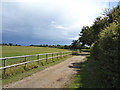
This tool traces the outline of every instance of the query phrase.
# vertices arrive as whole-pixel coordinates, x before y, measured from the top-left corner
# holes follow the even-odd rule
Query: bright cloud
[[[94,23],[95,18],[101,15],[102,15],[103,11],[104,8],[108,8],[110,0],[106,2],[105,1],[105,0],[4,0],[2,4],[3,11],[2,15],[3,21],[3,41],[9,41],[10,38],[13,37],[12,33],[10,33],[10,31],[12,31],[15,33],[13,34],[23,38],[34,38],[34,41],[35,39],[37,43],[40,39],[41,43],[43,39],[46,43],[48,39],[55,42],[59,43],[63,42],[67,44],[68,42],[70,43],[71,41],[69,40],[78,38],[78,33],[79,35],[80,29],[84,26],[90,25]],[[24,36],[28,35],[29,36],[25,37]],[[8,32],[6,31],[9,31],[9,33]]]
[[[67,29],[65,27],[61,26],[57,26],[54,28],[61,29]]]

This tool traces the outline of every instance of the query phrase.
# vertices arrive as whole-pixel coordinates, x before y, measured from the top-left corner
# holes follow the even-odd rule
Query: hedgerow
[[[100,31],[99,38],[100,38],[97,42],[92,45],[91,50],[91,55],[93,58],[93,59],[98,61],[101,66],[101,74],[102,72],[101,78],[102,84],[103,82],[105,86],[103,87],[120,87],[120,77],[119,79],[120,71],[120,65],[119,54],[118,56],[119,52],[119,48],[118,50],[119,44],[119,39],[120,25],[119,23],[115,24],[117,23],[113,23],[111,24],[110,25],[110,26],[105,28],[104,31],[103,29],[101,33]]]

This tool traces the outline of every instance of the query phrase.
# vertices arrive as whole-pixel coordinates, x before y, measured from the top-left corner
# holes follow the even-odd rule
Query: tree
[[[9,46],[12,46],[14,44],[10,43],[9,42]]]
[[[83,48],[82,47],[82,46],[78,40],[73,40],[73,41],[70,47],[72,48],[70,49],[75,49],[75,50]]]

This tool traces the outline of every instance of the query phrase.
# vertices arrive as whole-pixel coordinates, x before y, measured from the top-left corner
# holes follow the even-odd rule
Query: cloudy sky
[[[71,44],[72,40],[74,40],[78,38],[78,35],[80,31],[83,26],[88,26],[92,25],[96,17],[100,16],[104,13],[103,12],[104,9],[109,7],[109,1],[111,2],[110,5],[110,7],[115,6],[119,0],[72,0],[4,0],[2,3],[2,42],[5,43],[11,43],[23,45],[38,44],[61,44],[59,45]]]

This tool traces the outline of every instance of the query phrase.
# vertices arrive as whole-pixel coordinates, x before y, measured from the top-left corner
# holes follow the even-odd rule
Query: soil
[[[80,70],[80,68],[77,68],[82,61],[83,63],[83,59],[87,56],[83,55],[79,55],[77,56],[73,56],[73,57],[66,60],[60,63],[53,66],[47,68],[28,77],[25,78],[14,83],[8,84],[10,85],[5,85],[4,88],[65,88],[70,82],[72,78],[72,76],[73,78],[76,73],[77,75],[77,70]]]

